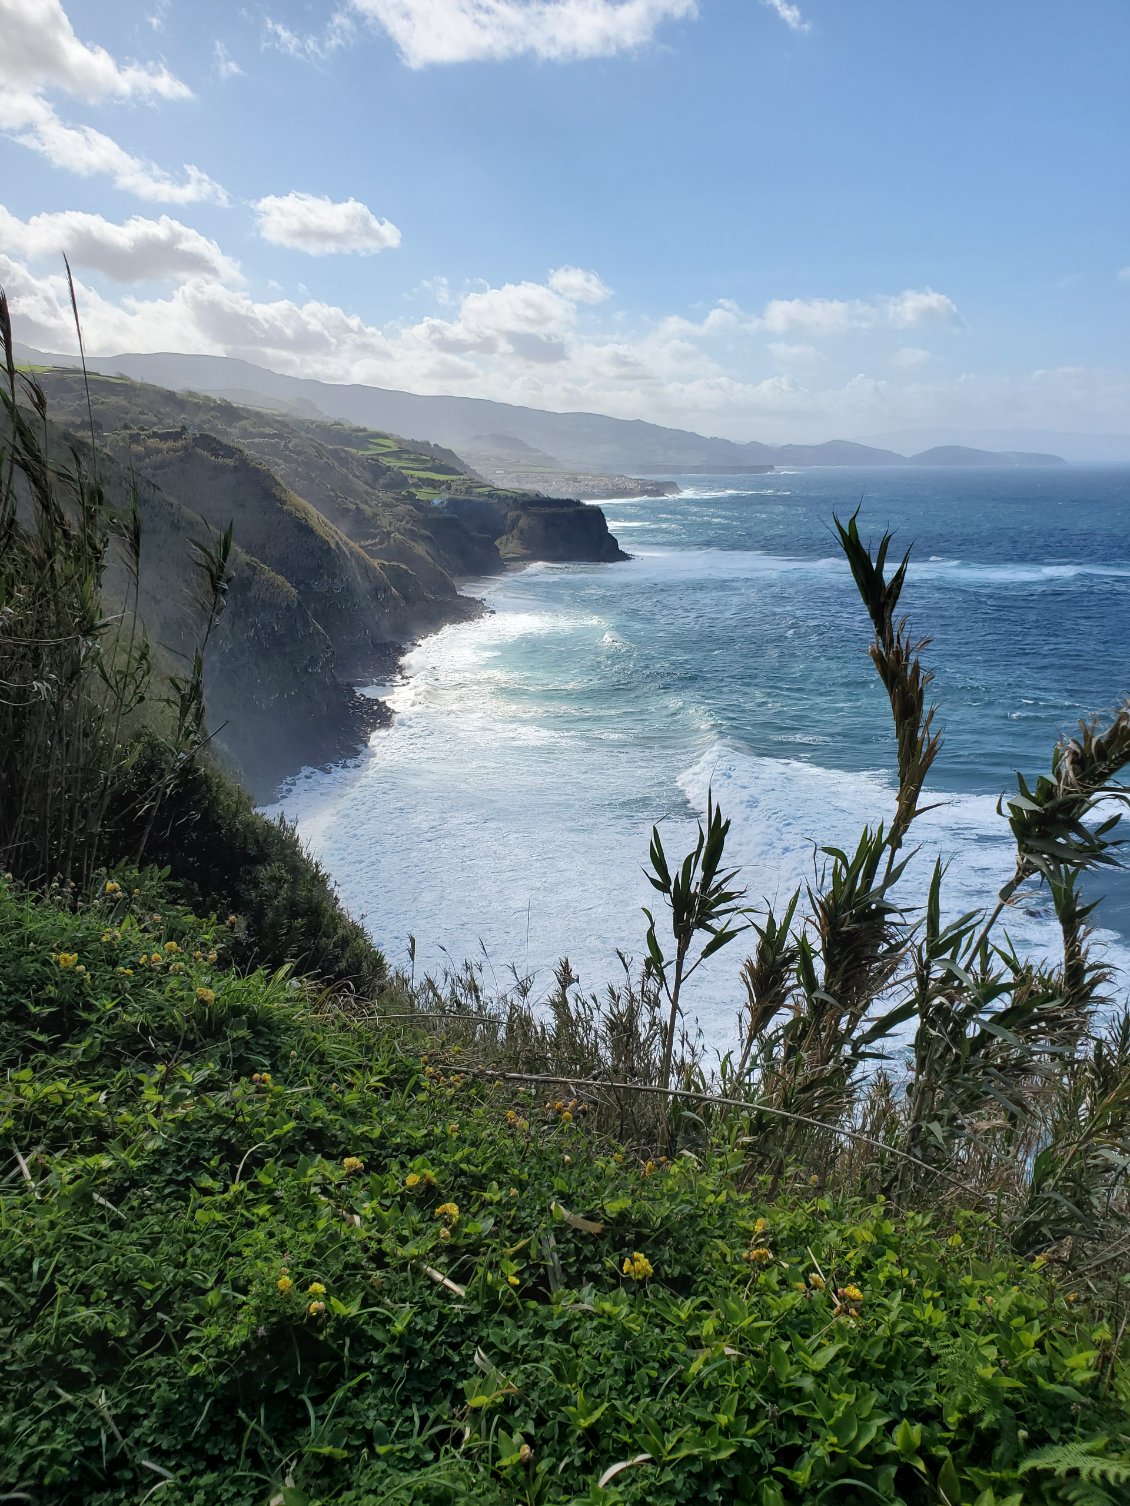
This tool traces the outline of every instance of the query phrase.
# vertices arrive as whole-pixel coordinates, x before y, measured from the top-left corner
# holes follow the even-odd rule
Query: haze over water
[[[409,933],[417,938],[417,971],[485,955],[501,984],[511,963],[547,990],[554,961],[566,955],[590,988],[617,975],[616,948],[643,957],[641,907],[654,897],[643,876],[651,824],[659,821],[669,855],[683,854],[711,787],[733,825],[729,849],[752,899],[783,897],[813,872],[814,844],[854,845],[864,824],[890,819],[894,746],[886,699],[866,652],[870,627],[830,530],[833,511],[845,516],[861,501],[864,536],[895,528],[897,547],[915,546],[904,604],[916,632],[928,636],[945,743],[926,792],[934,808],[915,827],[921,851],[907,878],[904,899],[920,899],[936,852],[951,860],[944,893],[953,915],[992,900],[1012,869],[1012,844],[996,798],[1047,767],[1055,738],[1130,693],[1130,468],[1075,467],[1003,470],[813,470],[746,478],[681,478],[682,496],[604,504],[611,528],[634,558],[623,566],[537,565],[476,587],[492,615],[433,635],[407,656],[405,680],[388,695],[397,719],[349,766],[304,774],[281,801],[393,963],[404,963]],[[712,1043],[725,1044],[738,1001],[737,970],[744,953],[737,943],[705,968],[689,1003]],[[1099,919],[1112,962],[1130,968],[1130,882],[1109,879]],[[1008,917],[1008,931],[1020,950],[1055,948],[1056,931],[1043,901],[1025,900]]]

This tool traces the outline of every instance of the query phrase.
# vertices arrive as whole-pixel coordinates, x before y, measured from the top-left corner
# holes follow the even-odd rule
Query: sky
[[[288,374],[646,419],[742,440],[809,441],[944,426],[1130,434],[1130,3],[1122,0],[521,0],[0,0],[0,282],[9,294],[17,340],[51,352],[75,349],[62,254],[67,252],[90,353],[169,350],[235,355]]]

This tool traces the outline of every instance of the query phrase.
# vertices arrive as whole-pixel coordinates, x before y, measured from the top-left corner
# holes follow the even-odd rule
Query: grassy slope
[[[347,1023],[287,975],[240,975],[227,966],[230,926],[198,921],[129,882],[73,912],[0,886],[0,1139],[15,1150],[0,1184],[0,1279],[6,1296],[0,1360],[7,1384],[0,1436],[6,1488],[43,1502],[139,1503],[154,1489],[170,1503],[575,1503],[973,1501],[980,1503],[1123,1502],[1129,1478],[1101,1461],[1126,1454],[1126,1438],[1092,1442],[1057,1476],[1038,1448],[1125,1433],[1126,1376],[1103,1363],[1110,1335],[1042,1270],[1001,1254],[984,1220],[941,1231],[882,1206],[842,1206],[811,1188],[775,1203],[736,1184],[743,1152],[719,1142],[700,1158],[653,1166],[593,1139],[576,1113],[422,1060],[421,1043]],[[622,1264],[639,1252],[653,1273],[634,1281]],[[600,1490],[602,1470],[637,1459]],[[834,1288],[859,1287],[838,1314]],[[1081,1468],[1107,1475],[1084,1489]],[[565,1209],[603,1227],[576,1227]]]
[[[353,540],[380,551],[380,541],[401,534],[428,536],[430,509],[419,504],[450,490],[497,493],[450,451],[419,441],[411,443],[363,428],[278,414],[192,393],[175,393],[152,385],[94,375],[90,378],[93,413],[107,444],[143,426],[160,428],[183,427],[193,432],[211,434],[241,448],[268,465],[286,486],[309,501]],[[79,373],[61,369],[37,373],[57,417],[77,428],[86,422],[86,396]]]

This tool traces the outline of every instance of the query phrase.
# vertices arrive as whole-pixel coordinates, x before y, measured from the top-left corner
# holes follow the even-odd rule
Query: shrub
[[[166,868],[183,898],[202,911],[238,915],[240,923],[235,954],[240,963],[276,967],[289,961],[329,982],[368,992],[380,987],[385,975],[384,959],[359,924],[346,915],[324,870],[303,848],[293,827],[282,821],[272,822],[254,810],[249,796],[203,759],[172,766],[166,745],[149,733],[142,733],[132,749],[128,776],[118,783],[107,818],[114,854],[123,861],[136,856]],[[148,806],[145,791],[159,787],[162,801],[154,813]]]

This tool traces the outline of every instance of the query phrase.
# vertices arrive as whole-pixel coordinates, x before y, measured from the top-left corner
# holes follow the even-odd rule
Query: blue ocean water
[[[397,963],[415,935],[418,971],[477,956],[503,985],[512,967],[548,988],[553,962],[566,955],[589,987],[615,976],[617,948],[641,958],[648,887],[642,873],[652,823],[659,821],[669,853],[686,850],[710,788],[733,823],[730,848],[753,900],[779,897],[813,874],[817,844],[847,845],[892,810],[893,742],[886,699],[867,654],[869,626],[832,532],[832,516],[860,508],[864,536],[895,529],[897,547],[914,546],[904,606],[928,647],[945,741],[928,789],[935,807],[915,827],[921,850],[906,881],[906,899],[920,898],[936,853],[947,858],[946,905],[955,914],[992,901],[1013,866],[1008,830],[995,805],[1000,794],[1047,767],[1055,740],[1130,695],[1130,468],[1075,467],[995,470],[809,470],[746,478],[680,478],[681,496],[604,503],[610,525],[633,558],[622,566],[535,566],[469,589],[493,609],[483,620],[438,632],[407,656],[404,681],[388,691],[397,719],[350,765],[299,777],[281,803],[337,879],[344,901]],[[738,1006],[737,946],[704,969],[693,1001],[708,1039],[724,1044]],[[1100,922],[1110,961],[1130,970],[1130,881],[1104,879]],[[1008,932],[1021,949],[1052,951],[1056,932],[1038,895],[1008,913]]]

